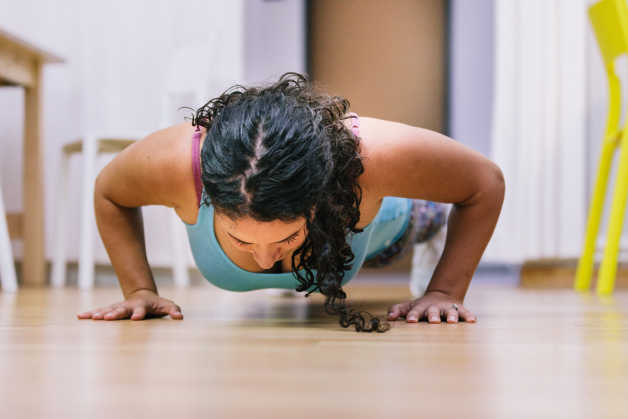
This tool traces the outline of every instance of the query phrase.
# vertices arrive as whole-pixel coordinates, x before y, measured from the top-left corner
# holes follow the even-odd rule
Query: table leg
[[[24,208],[23,227],[23,240],[24,246],[22,272],[22,281],[24,286],[42,286],[46,284],[44,245],[44,220],[43,207],[44,203],[43,172],[41,153],[41,127],[42,117],[41,113],[42,97],[42,69],[40,63],[36,70],[35,85],[25,88],[25,102],[24,155],[23,204]]]

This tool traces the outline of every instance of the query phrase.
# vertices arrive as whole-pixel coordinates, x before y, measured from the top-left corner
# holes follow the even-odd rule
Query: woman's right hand
[[[78,319],[111,320],[120,320],[130,318],[133,320],[141,320],[152,317],[162,317],[169,314],[172,319],[179,320],[184,319],[180,307],[170,300],[162,298],[153,291],[145,289],[140,289],[129,295],[124,301],[105,307],[77,314]]]

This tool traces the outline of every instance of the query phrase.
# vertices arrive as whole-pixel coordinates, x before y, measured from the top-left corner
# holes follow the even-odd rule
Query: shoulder
[[[364,149],[364,172],[361,181],[375,197],[391,196],[451,203],[465,202],[481,191],[495,188],[503,183],[501,171],[492,161],[478,152],[436,131],[399,122],[367,117],[360,117],[360,135]]]
[[[379,150],[375,143],[372,128],[368,126],[372,123],[373,118],[359,116],[359,122],[360,154],[362,161],[364,171],[358,179],[358,183],[362,191],[362,200],[360,206],[360,219],[356,227],[363,228],[371,222],[376,216],[380,208],[384,197],[380,195],[380,188],[378,188],[376,168],[374,166],[374,162],[378,160],[373,158]],[[349,118],[343,121],[350,131],[353,124],[353,118]]]
[[[372,201],[380,201],[384,197],[379,195],[379,190],[377,186],[377,168],[374,164],[377,160],[377,155],[382,148],[378,146],[376,138],[377,124],[378,119],[360,116],[359,139],[360,137],[360,153],[364,169],[364,173],[359,177],[358,181],[366,196],[368,193],[368,199]],[[345,124],[350,130],[352,125],[352,118],[345,120]]]
[[[169,175],[172,180],[170,193],[174,202],[176,203],[175,208],[185,206],[189,201],[190,191],[195,197],[195,193],[192,163],[192,154],[193,136],[195,127],[189,122],[185,122],[180,124],[174,125],[154,133],[160,138],[155,143],[163,157],[170,162],[169,167],[173,168]]]
[[[188,142],[183,139],[191,132],[191,124],[179,124],[152,132],[140,140],[133,143],[115,156],[99,173],[95,181],[97,191],[114,202],[127,207],[136,207],[148,205],[163,205],[176,208],[182,201],[181,187],[185,181],[186,169],[184,164],[190,165],[191,158],[184,159],[183,155],[191,150]]]
[[[176,203],[174,207],[175,211],[181,220],[189,224],[195,224],[198,212],[197,200],[192,157],[193,159],[193,137],[195,129],[190,122],[186,122],[170,127],[171,132],[167,135],[168,141],[167,149],[174,166],[172,175],[174,184],[171,194]],[[206,129],[200,126],[201,134],[201,139],[199,143],[199,154],[206,135]]]
[[[151,164],[153,171],[146,170],[144,176],[164,180],[154,183],[153,193],[161,198],[161,202],[166,202],[168,206],[178,211],[188,206],[190,201],[195,202],[195,192],[192,164],[192,140],[195,127],[189,122],[183,122],[155,131],[142,140],[132,146],[146,150],[142,153],[138,153],[135,160],[137,165],[141,165],[140,160],[159,162]]]
[[[399,146],[413,139],[415,127],[399,122],[360,115],[360,126],[361,154],[364,168],[364,172],[359,181],[361,187],[367,189],[372,200],[381,201],[384,196],[402,196],[391,190],[388,186],[389,182],[397,183],[409,175],[411,165],[405,164],[409,159],[409,150],[404,150]]]

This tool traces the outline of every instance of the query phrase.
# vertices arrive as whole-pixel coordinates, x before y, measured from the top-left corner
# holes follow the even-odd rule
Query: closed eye
[[[292,236],[278,243],[290,243],[297,239],[298,234],[298,232]],[[248,245],[252,243],[244,242],[234,238],[238,244],[244,245]]]

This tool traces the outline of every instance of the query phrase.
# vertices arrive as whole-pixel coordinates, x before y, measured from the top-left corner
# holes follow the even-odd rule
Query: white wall
[[[245,12],[245,59],[244,78],[247,83],[264,83],[277,80],[282,73],[292,71],[303,73],[306,71],[306,38],[305,27],[306,23],[305,4],[303,0],[289,0],[271,1],[255,0],[246,2]]]
[[[494,107],[494,123],[501,124],[500,135],[493,138],[493,151],[501,156],[507,178],[507,196],[494,237],[485,254],[485,260],[522,262],[529,259],[550,258],[579,258],[582,249],[591,195],[595,181],[608,108],[608,92],[607,79],[598,47],[587,14],[587,8],[594,0],[533,0],[522,2],[498,0],[499,5],[511,11],[503,16],[509,22],[503,23],[501,37],[496,29],[496,40],[503,40],[504,65],[503,79],[495,84],[511,91],[500,95],[501,103]],[[598,262],[605,242],[618,159],[617,153],[606,195],[605,209],[598,237]],[[615,62],[622,82],[623,97],[628,98],[628,58],[624,55]],[[620,260],[628,261],[628,227],[624,221]],[[622,117],[627,108],[624,98]]]
[[[493,14],[494,0],[450,0],[449,5],[450,23],[449,40],[448,119],[449,136],[479,152],[486,156],[490,156],[491,130],[491,119],[493,92],[493,59],[494,41]]]
[[[506,204],[502,210],[502,218],[509,218],[510,212],[521,211],[521,217],[513,221],[524,228],[519,240],[513,230],[505,234],[505,239],[497,246],[490,245],[483,260],[493,262],[520,262],[529,258],[576,258],[580,256],[587,214],[595,179],[608,106],[608,85],[598,47],[584,10],[593,0],[581,1],[563,0],[553,3],[551,7],[561,7],[560,18],[563,23],[573,18],[574,8],[578,8],[576,21],[565,31],[553,35],[560,42],[565,42],[569,49],[564,48],[554,57],[545,55],[542,48],[527,49],[527,63],[532,60],[542,66],[543,76],[532,88],[543,82],[552,91],[539,100],[535,97],[533,107],[544,110],[529,122],[542,124],[542,118],[551,118],[555,124],[552,130],[532,129],[530,123],[522,125],[510,124],[508,133],[519,138],[509,146],[527,148],[530,152],[520,153],[515,165],[524,166],[535,159],[537,169],[545,167],[547,178],[537,185],[532,185],[527,198],[515,208]],[[479,0],[475,1],[451,0],[449,122],[450,136],[486,155],[491,156],[490,123],[494,97],[494,27],[493,22],[494,0]],[[600,246],[599,261],[605,240],[618,159],[616,158],[608,188],[605,208],[598,241]],[[519,14],[516,19],[527,19],[528,31],[517,36],[533,36],[547,26],[541,18],[535,19]],[[624,97],[628,97],[628,58],[619,58],[616,64],[623,83]],[[564,77],[553,84],[547,77],[549,65],[570,67],[565,71],[570,77]],[[563,137],[557,156],[541,150],[556,139],[556,135]],[[628,260],[628,226],[624,225],[622,240],[622,260]],[[567,93],[585,98],[583,109],[575,109],[572,101],[564,101]],[[507,195],[520,194],[514,178],[508,178]],[[506,100],[508,105],[522,101],[516,94],[517,87]],[[541,2],[538,7],[543,7],[541,14],[547,14],[548,4]],[[574,52],[572,39],[583,39],[577,45],[579,49]],[[510,49],[515,48],[518,42],[528,41],[515,37]],[[520,175],[526,177],[533,176],[533,170]],[[542,39],[544,49],[550,40]],[[519,75],[519,83],[527,75]],[[554,113],[547,116],[547,109]]]
[[[101,1],[66,0],[54,2],[0,0],[0,27],[66,58],[66,64],[47,66],[44,71],[43,130],[46,259],[50,260],[53,235],[55,175],[62,144],[79,137],[86,129],[110,131],[140,130],[147,133],[157,129],[161,116],[161,96],[169,76],[170,60],[173,53],[183,46],[195,45],[210,58],[211,74],[207,74],[207,101],[233,84],[261,79],[288,71],[304,71],[303,1],[265,2],[261,0],[189,0],[177,2],[167,0]],[[0,175],[8,213],[22,211],[22,153],[23,95],[20,89],[0,89]],[[151,266],[167,266],[170,262],[168,231],[160,221],[169,208],[150,206],[143,209],[148,258]],[[70,203],[69,220],[77,220],[79,213],[80,159],[77,155],[71,163]],[[78,256],[78,224],[69,224],[67,233],[68,258],[75,261]],[[97,236],[95,258],[97,263],[110,263],[104,247]],[[13,242],[14,257],[21,261],[22,247],[20,239]],[[97,168],[102,168],[113,156],[101,156]],[[189,253],[189,265],[193,267],[193,259]]]

